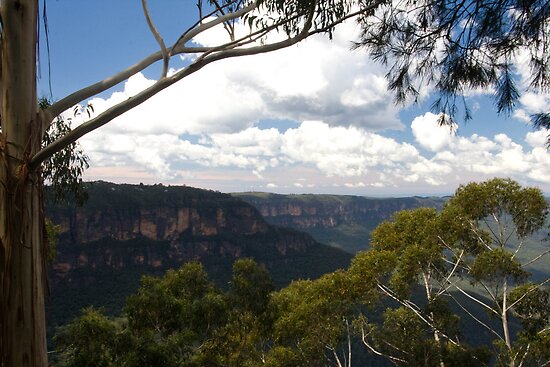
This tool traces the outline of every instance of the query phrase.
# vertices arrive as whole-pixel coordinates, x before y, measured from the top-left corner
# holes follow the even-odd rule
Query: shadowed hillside
[[[236,258],[251,257],[268,268],[279,287],[297,278],[315,278],[323,274],[348,265],[351,255],[337,249],[318,243],[308,234],[267,224],[256,209],[238,198],[225,194],[182,186],[117,185],[104,182],[95,182],[88,186],[89,200],[82,208],[71,205],[49,205],[45,212],[60,229],[57,254],[50,271],[51,297],[49,308],[50,325],[64,322],[69,319],[81,308],[92,304],[106,308],[109,313],[118,313],[127,295],[135,291],[143,274],[162,274],[166,269],[179,267],[182,263],[193,260],[201,261],[211,276],[221,287],[225,287],[230,276],[232,264]]]

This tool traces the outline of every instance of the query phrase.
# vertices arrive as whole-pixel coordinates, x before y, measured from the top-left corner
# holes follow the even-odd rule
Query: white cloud
[[[364,52],[350,52],[349,40],[356,39],[356,30],[354,24],[346,24],[336,35],[333,42],[321,37],[313,37],[295,47],[266,55],[226,60],[218,64],[210,65],[157,95],[150,100],[82,139],[82,143],[94,166],[112,172],[114,167],[135,167],[134,171],[124,168],[124,177],[131,177],[136,172],[174,182],[185,182],[205,174],[228,181],[242,179],[270,189],[336,187],[357,191],[401,187],[422,191],[445,186],[450,193],[458,184],[468,180],[496,176],[509,176],[525,182],[550,185],[550,156],[543,147],[547,131],[528,132],[525,138],[528,148],[504,134],[488,137],[480,135],[456,136],[446,127],[437,126],[437,116],[429,112],[415,118],[410,125],[416,142],[403,142],[383,136],[380,130],[403,128],[379,67],[370,62]],[[139,74],[127,80],[122,90],[104,99],[96,98],[91,101],[97,114],[150,86],[154,82]],[[524,117],[542,107],[549,109],[549,96],[525,94],[521,99],[522,108],[516,113]],[[272,128],[260,128],[257,122],[264,119],[296,121],[296,126],[282,131]],[[223,33],[214,30],[196,41],[205,44],[214,43]],[[223,171],[224,175],[212,175],[214,169]],[[421,148],[430,150],[429,156]]]
[[[530,146],[534,148],[538,148],[542,147],[546,143],[546,139],[547,139],[550,132],[549,130],[543,129],[544,130],[539,130],[531,132],[528,132],[526,136],[525,135],[525,140]]]
[[[411,124],[411,128],[417,142],[422,146],[434,152],[439,151],[448,146],[452,139],[454,134],[450,127],[446,126],[440,126],[437,122],[439,116],[429,112],[414,119]],[[456,129],[455,125],[454,129]]]
[[[169,133],[174,134],[235,133],[252,126],[262,119],[322,120],[331,125],[354,125],[376,130],[404,128],[397,116],[398,111],[387,91],[381,67],[371,62],[364,52],[350,52],[351,42],[359,36],[357,26],[352,22],[338,28],[332,41],[321,35],[309,38],[293,47],[266,54],[227,59],[209,65],[156,95],[141,105],[119,117],[108,128],[128,133],[153,134]],[[91,101],[97,114],[150,86],[155,82],[138,73],[125,82],[122,91],[114,92],[109,98],[95,98]],[[224,30],[216,27],[193,40],[199,44],[212,45],[227,37]]]
[[[498,134],[492,139],[474,134],[470,136],[453,136],[444,149],[430,157],[424,156],[411,144],[403,143],[357,127],[336,127],[320,121],[306,121],[282,133],[275,129],[261,129],[255,126],[233,134],[219,134],[205,135],[197,139],[178,137],[171,134],[138,137],[121,134],[99,134],[104,144],[99,144],[95,141],[85,141],[84,147],[96,167],[109,167],[132,166],[164,180],[181,180],[183,176],[190,177],[190,165],[210,168],[233,170],[235,176],[244,171],[251,173],[249,180],[256,180],[269,189],[288,187],[300,189],[323,186],[330,183],[355,192],[372,188],[403,187],[426,191],[428,187],[448,187],[448,192],[452,192],[459,183],[497,176],[511,177],[523,182],[550,185],[550,155],[544,147],[537,143],[546,136],[541,132],[527,133],[525,139],[532,147],[528,150],[504,134]]]

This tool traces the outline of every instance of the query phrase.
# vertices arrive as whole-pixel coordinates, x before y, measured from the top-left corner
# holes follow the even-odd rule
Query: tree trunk
[[[41,176],[39,172],[28,172],[28,160],[39,150],[42,133],[38,113],[36,87],[36,61],[38,6],[37,0],[1,0],[0,13],[2,21],[1,69],[1,123],[0,146],[0,356],[0,367],[47,366],[44,302],[46,279],[44,260],[44,232],[41,187]]]
[[[505,338],[505,343],[508,350],[509,358],[509,367],[515,367],[515,358],[512,352],[512,348],[508,320],[508,315],[507,306],[508,308],[507,299],[508,285],[508,281],[506,276],[504,276],[503,281],[503,289],[502,308],[502,312],[501,316],[503,331]]]

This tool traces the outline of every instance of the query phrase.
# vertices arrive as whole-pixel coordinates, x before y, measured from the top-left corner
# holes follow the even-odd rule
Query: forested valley
[[[389,365],[410,366],[543,366],[550,361],[550,304],[547,272],[532,276],[528,270],[537,262],[548,263],[548,245],[530,249],[530,241],[544,241],[547,236],[547,203],[539,189],[522,187],[510,179],[494,179],[480,183],[471,183],[460,187],[441,209],[422,207],[397,212],[373,230],[369,249],[357,253],[348,266],[316,278],[295,280],[283,287],[276,287],[267,268],[251,258],[240,258],[233,263],[231,274],[225,284],[216,285],[200,262],[189,262],[160,276],[144,276],[137,292],[127,298],[121,313],[108,317],[101,308],[86,308],[71,322],[57,329],[54,339],[54,360],[58,366],[365,366]]]
[[[264,181],[264,187],[308,188],[307,175],[347,188],[380,188],[387,184],[442,185],[458,178],[498,174],[525,183],[549,184],[549,128],[550,3],[546,0],[444,1],[410,0],[199,0],[191,2],[157,2],[157,6],[142,0],[138,12],[133,2],[87,2],[85,6],[68,1],[51,13],[57,2],[42,0],[0,0],[0,367],[93,366],[352,366],[360,365],[461,366],[549,366],[550,353],[547,203],[541,191],[505,177],[461,185],[451,197],[434,202],[416,198],[380,224],[342,224],[330,230],[311,228],[309,235],[262,219],[259,209],[234,196],[198,190],[199,200],[186,202],[191,189],[165,202],[165,211],[150,210],[156,197],[142,195],[138,206],[126,206],[121,192],[105,183],[96,184],[113,192],[99,199],[126,209],[102,212],[89,203],[80,209],[60,205],[50,214],[44,202],[52,194],[58,202],[86,204],[84,173],[90,163],[134,182],[144,176],[151,182],[187,182],[197,176],[218,184],[240,179],[245,169],[254,184],[268,173],[278,182]],[[344,51],[331,52],[323,42],[305,68],[319,73],[306,77],[292,67],[306,55],[282,58],[286,65],[272,67],[270,55],[300,47],[310,40],[338,41],[338,27],[356,27]],[[441,126],[453,133],[490,100],[498,118],[478,118],[499,127],[493,141],[475,133],[466,139],[431,134]],[[528,153],[499,129],[507,127],[506,116],[522,121],[538,133],[520,137],[533,148]],[[402,118],[411,106],[428,103],[432,112]],[[185,97],[164,98],[179,85],[192,85]],[[92,142],[91,161],[79,144],[84,138]],[[406,121],[411,124],[405,140],[396,140]],[[350,61],[350,52],[364,51],[363,61]],[[412,124],[429,116],[431,120],[417,131]],[[226,78],[221,75],[236,65],[246,65]],[[74,310],[87,303],[96,307],[86,308],[73,320]],[[156,184],[153,190],[168,193],[173,189]],[[329,66],[318,64],[328,55],[335,61]],[[265,76],[252,82],[255,70]],[[354,241],[362,235],[369,246]]]

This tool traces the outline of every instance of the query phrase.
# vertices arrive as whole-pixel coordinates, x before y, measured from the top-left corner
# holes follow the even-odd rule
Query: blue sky
[[[471,91],[468,101],[474,112],[472,121],[460,125],[456,136],[437,126],[429,108],[433,96],[426,89],[423,101],[416,105],[395,106],[385,84],[383,68],[371,62],[364,50],[350,51],[351,41],[357,38],[357,28],[351,22],[340,27],[333,41],[320,37],[309,39],[292,48],[270,54],[223,61],[206,67],[104,127],[82,138],[81,143],[90,158],[91,167],[85,175],[88,180],[102,179],[115,182],[181,184],[229,192],[250,190],[289,193],[335,193],[373,196],[436,195],[452,193],[458,184],[497,176],[514,178],[524,184],[537,186],[550,193],[550,156],[544,147],[545,132],[534,132],[524,119],[526,114],[549,109],[550,96],[525,93],[513,116],[497,116],[489,91]],[[47,10],[49,30],[52,94],[55,99],[109,76],[159,49],[146,25],[139,0],[105,1],[47,0]],[[193,0],[150,0],[151,15],[167,44],[174,42],[197,18]],[[97,114],[149,85],[160,75],[160,67],[153,67],[91,100]],[[42,34],[40,95],[49,96],[46,45]],[[227,35],[215,29],[193,40],[198,44],[211,45],[218,43]],[[170,65],[175,71],[190,62],[175,56]],[[519,62],[517,72],[520,81],[524,67]]]

